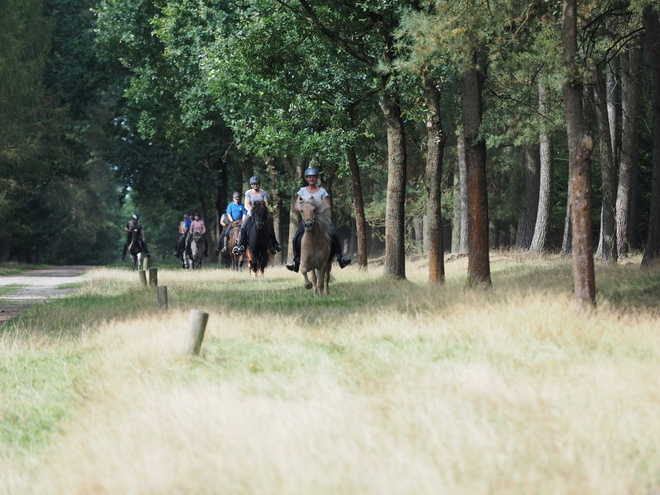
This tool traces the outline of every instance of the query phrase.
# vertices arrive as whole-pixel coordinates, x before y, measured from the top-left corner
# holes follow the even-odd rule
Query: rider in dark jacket
[[[131,220],[129,220],[124,228],[127,234],[127,238],[123,248],[121,259],[124,260],[126,256],[127,249],[131,241],[132,235],[132,230],[139,229],[139,241],[143,245],[141,250],[145,253],[145,257],[150,258],[151,256],[148,250],[145,237],[144,230],[142,226],[139,221],[139,217],[137,214],[133,214]]]

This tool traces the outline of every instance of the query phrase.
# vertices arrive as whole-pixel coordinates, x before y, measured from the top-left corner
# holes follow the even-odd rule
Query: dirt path
[[[64,285],[81,282],[79,275],[91,267],[83,266],[62,266],[28,271],[18,275],[6,276],[0,276],[0,315],[0,324],[12,318],[32,305],[44,303],[54,299],[60,298],[76,290],[75,288],[58,288]],[[6,294],[2,288],[7,286],[13,286]]]

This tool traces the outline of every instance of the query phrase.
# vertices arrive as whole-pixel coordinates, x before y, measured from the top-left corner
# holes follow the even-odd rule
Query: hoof
[[[313,285],[311,282],[309,282],[304,284],[305,289],[312,289]]]

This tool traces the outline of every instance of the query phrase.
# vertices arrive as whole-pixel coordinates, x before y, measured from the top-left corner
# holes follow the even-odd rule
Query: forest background
[[[470,204],[484,207],[487,231],[473,233],[486,247],[571,252],[568,143],[563,93],[568,74],[562,55],[562,2],[553,1],[418,1],[256,0],[246,1],[4,0],[0,5],[0,259],[35,262],[102,264],[117,260],[124,240],[123,226],[132,212],[139,212],[153,254],[163,261],[171,253],[182,212],[201,211],[214,243],[219,232],[218,221],[234,190],[245,191],[250,175],[261,175],[263,188],[271,193],[275,226],[284,245],[298,220],[291,206],[304,169],[312,162],[322,170],[323,185],[332,195],[334,221],[347,241],[346,250],[363,267],[369,256],[384,254],[385,272],[404,279],[406,254],[467,253]],[[594,246],[598,258],[611,263],[632,250],[648,249],[644,256],[656,257],[659,236],[657,195],[660,128],[658,93],[660,86],[659,1],[578,1],[577,60],[587,129],[594,142],[593,169],[589,180]],[[480,155],[483,163],[483,192],[468,186],[470,157]],[[441,279],[442,261],[433,276]]]

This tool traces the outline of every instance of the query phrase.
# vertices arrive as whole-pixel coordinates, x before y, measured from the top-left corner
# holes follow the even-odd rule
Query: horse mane
[[[258,216],[260,215],[264,217],[268,217],[268,212],[269,214],[268,208],[263,201],[255,201],[252,205],[252,215],[254,216]]]

